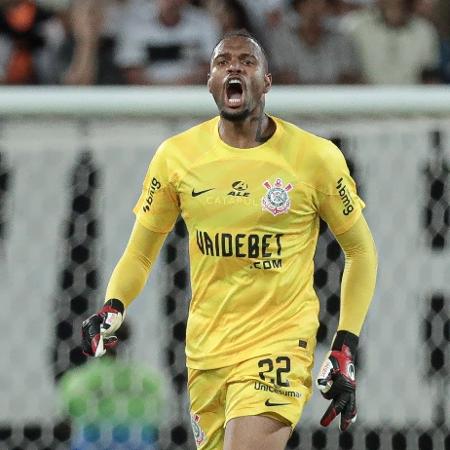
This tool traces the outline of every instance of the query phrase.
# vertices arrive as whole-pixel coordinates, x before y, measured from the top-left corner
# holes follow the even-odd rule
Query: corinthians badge
[[[283,187],[283,181],[279,178],[277,178],[273,187],[270,182],[266,180],[263,185],[268,191],[262,199],[262,206],[263,210],[266,210],[275,216],[279,214],[286,213],[289,209],[291,205],[290,199],[287,193],[294,187],[290,183]]]
[[[197,448],[201,446],[206,442],[207,438],[199,423],[200,421],[200,417],[199,415],[192,412],[191,413],[191,423]]]

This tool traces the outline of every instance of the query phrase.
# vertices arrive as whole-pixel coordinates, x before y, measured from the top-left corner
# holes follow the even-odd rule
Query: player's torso
[[[191,172],[183,178],[179,186],[179,192],[182,214],[191,233],[195,233],[198,249],[204,255],[262,260],[275,255],[282,256],[285,240],[289,236],[302,234],[311,224],[315,217],[315,212],[311,203],[308,190],[303,189],[294,168],[281,158],[277,158],[276,151],[270,149],[267,156],[262,159],[253,154],[259,150],[249,151],[237,156],[218,158],[193,167]]]
[[[182,215],[190,232],[190,253],[194,278],[198,266],[200,270],[211,263],[216,271],[222,267],[227,273],[243,271],[242,276],[250,269],[283,272],[288,268],[282,267],[290,258],[303,252],[306,260],[310,263],[317,232],[318,218],[312,189],[307,182],[309,176],[301,164],[302,143],[278,129],[273,138],[258,147],[247,149],[238,149],[228,146],[218,139],[212,131],[199,145],[199,141],[186,142],[186,152],[176,161],[179,168],[176,185]],[[203,264],[198,265],[199,259],[204,259]]]
[[[211,356],[211,364],[224,364],[235,351],[245,354],[258,348],[258,343],[267,342],[284,337],[293,342],[298,339],[299,315],[303,315],[306,302],[315,302],[316,298],[312,288],[313,270],[313,259],[318,232],[318,213],[313,189],[309,186],[306,160],[302,156],[302,141],[278,128],[273,138],[260,146],[250,149],[237,149],[228,146],[218,139],[214,129],[183,143],[178,142],[177,148],[182,147],[186,150],[175,155],[171,163],[176,172],[172,177],[182,215],[189,231],[189,249],[191,264],[192,298],[188,328],[189,342],[187,352],[190,363]],[[310,313],[311,319],[303,322],[313,336],[317,320]]]

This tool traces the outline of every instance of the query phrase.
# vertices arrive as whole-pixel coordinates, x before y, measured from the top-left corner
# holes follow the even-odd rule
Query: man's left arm
[[[317,173],[317,202],[319,215],[325,221],[343,249],[345,256],[345,267],[341,287],[339,324],[331,349],[322,366],[316,381],[318,387],[323,396],[331,402],[321,421],[322,425],[327,426],[337,415],[341,414],[340,429],[345,431],[356,418],[356,403],[355,399],[356,381],[353,361],[357,350],[359,335],[371,301],[375,286],[377,267],[377,256],[374,241],[362,211],[365,205],[358,194],[356,184],[351,176],[342,152],[330,142],[321,149],[322,159],[320,169]]]
[[[324,362],[317,378],[317,384],[323,396],[327,399],[332,400],[321,421],[322,426],[327,426],[337,415],[341,414],[340,429],[345,431],[356,418],[356,405],[355,396],[356,382],[354,364],[354,358],[358,343],[359,335],[370,305],[376,283],[377,263],[377,251],[369,227],[362,213],[356,221],[348,230],[341,234],[337,234],[336,238],[345,254],[345,265],[341,288],[340,315],[337,333],[334,339],[331,350]]]
[[[336,236],[336,238],[342,249],[345,255],[345,264],[341,287],[340,314],[338,330],[350,332],[359,337],[359,335],[369,307],[375,288],[377,269],[377,254],[375,244],[368,225],[362,213],[360,217],[356,222],[348,231]]]

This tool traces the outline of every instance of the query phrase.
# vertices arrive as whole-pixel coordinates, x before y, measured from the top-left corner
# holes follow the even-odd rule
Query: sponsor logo
[[[301,393],[297,391],[289,390],[284,390],[277,387],[273,385],[264,384],[259,381],[255,381],[254,385],[254,389],[257,390],[262,391],[279,394],[283,395],[287,397],[295,398],[299,398],[301,397]]]
[[[197,414],[191,412],[191,424],[193,431],[194,437],[196,444],[197,448],[198,448],[204,444],[207,440],[206,434],[205,433],[202,429],[199,423],[200,421],[200,416]]]
[[[337,180],[336,189],[339,195],[344,206],[344,209],[342,210],[343,214],[347,216],[348,215],[354,210],[353,201],[353,200],[347,187],[343,182],[343,178],[339,178],[341,179]]]
[[[282,259],[270,259],[272,260],[255,261],[255,262],[251,264],[250,268],[252,268],[266,270],[281,268],[282,266]]]
[[[270,212],[274,216],[285,213],[290,209],[291,204],[290,199],[288,193],[293,188],[292,184],[288,183],[285,187],[283,181],[279,178],[277,178],[273,186],[267,179],[262,185],[267,189],[267,193],[263,197],[261,202],[263,210]]]
[[[270,258],[275,254],[282,257],[282,240],[283,234],[247,234],[241,233],[237,234],[225,233],[216,233],[213,235],[205,231],[196,230],[196,239],[199,250],[202,254],[212,256],[247,258]]]
[[[251,193],[247,192],[248,186],[248,184],[242,181],[236,181],[232,183],[232,189],[234,189],[227,194],[228,196],[241,197],[249,197]]]
[[[216,188],[211,188],[209,189],[208,189],[200,191],[195,191],[193,188],[192,193],[192,197],[196,197],[203,194],[213,190]]]
[[[220,206],[237,205],[241,205],[253,207],[257,208],[260,206],[260,202],[255,199],[256,198],[237,196],[227,195],[225,196],[206,196],[205,201],[206,205],[216,205]]]
[[[356,377],[355,376],[355,367],[353,363],[351,362],[349,363],[348,364],[347,371],[349,376],[352,381],[355,381]]]
[[[291,403],[279,403],[271,402],[268,398],[265,402],[265,405],[269,407],[278,406],[288,405]]]
[[[320,379],[327,379],[330,375],[330,374],[334,369],[333,365],[329,358],[327,358],[322,365],[319,372],[318,377]]]
[[[143,206],[143,211],[146,212],[150,211],[151,206],[153,202],[155,193],[161,188],[161,183],[156,179],[158,178],[153,177],[151,181],[151,183],[147,191],[147,196],[145,202]]]
[[[106,316],[105,321],[104,323],[108,325],[112,325],[112,324],[114,320],[117,315],[118,314],[111,313],[107,313]]]

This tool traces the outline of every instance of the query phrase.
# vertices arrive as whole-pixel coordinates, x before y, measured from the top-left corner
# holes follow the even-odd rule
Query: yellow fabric
[[[146,282],[152,266],[156,259],[166,237],[166,234],[151,231],[136,221],[134,226],[127,246],[121,258],[117,264],[110,278],[106,292],[105,300],[113,298],[121,300],[126,307],[137,297],[142,290]]]
[[[371,301],[375,287],[377,270],[377,254],[375,244],[365,218],[361,215],[360,219],[346,232],[336,237],[345,254],[345,267],[341,287],[341,296],[340,317],[338,330],[345,330],[353,333],[359,335]]]
[[[171,230],[180,212],[185,221],[189,232],[192,294],[187,330],[187,364],[190,368],[209,369],[227,366],[267,353],[295,350],[300,340],[312,342],[318,326],[318,300],[313,288],[313,261],[319,229],[319,217],[325,218],[335,235],[345,233],[359,219],[364,204],[359,198],[342,154],[330,141],[313,135],[285,121],[275,118],[276,132],[267,142],[250,149],[237,149],[226,144],[219,138],[217,117],[163,142],[153,158],[144,181],[143,191],[134,209],[138,222],[153,232],[166,233]]]
[[[237,417],[263,415],[274,418],[294,427],[300,419],[305,405],[311,395],[311,371],[313,363],[313,356],[310,350],[298,348],[291,354],[276,354],[250,359],[231,366],[209,370],[188,369],[188,386],[191,403],[191,421],[197,448],[204,450],[223,450],[224,429],[229,420]],[[281,383],[287,386],[277,385],[277,377]]]

